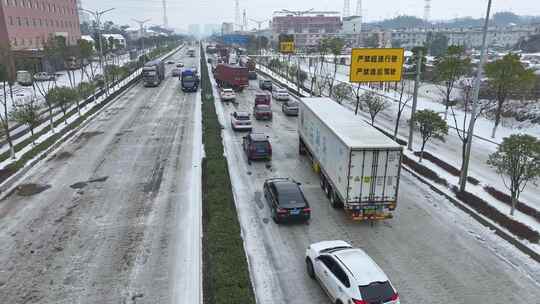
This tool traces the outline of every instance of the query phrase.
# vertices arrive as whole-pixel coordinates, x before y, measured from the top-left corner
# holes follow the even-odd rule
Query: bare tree
[[[32,144],[35,145],[34,129],[39,125],[40,121],[39,113],[39,109],[36,104],[35,99],[31,99],[28,103],[15,107],[10,114],[12,119],[18,123],[28,126],[30,130],[31,134]]]
[[[408,103],[412,100],[413,96],[412,94],[406,93],[411,90],[408,87],[406,92],[406,86],[410,87],[411,83],[405,79],[401,79],[403,80],[399,83],[399,90],[398,109],[397,113],[395,126],[394,130],[393,139],[396,140],[401,116]]]
[[[374,124],[375,119],[378,114],[389,106],[387,100],[376,94],[374,92],[368,91],[362,95],[362,98],[368,109],[371,119],[371,125],[375,125]]]
[[[9,87],[11,99],[13,104],[12,85],[8,84],[11,83],[9,70],[7,66],[1,63],[0,64],[0,80],[2,83],[2,90],[3,92],[1,101],[3,113],[0,116],[0,123],[2,127],[2,130],[6,137],[9,147],[10,153],[10,157],[14,160],[16,157],[15,148],[11,136],[9,128],[8,105],[8,91],[6,87]],[[10,58],[8,57],[2,57],[5,58]]]
[[[463,107],[463,118],[459,121],[455,109],[456,105],[451,105],[450,109],[457,135],[461,142],[461,155],[462,157],[461,172],[463,172],[465,164],[466,148],[467,143],[469,139],[469,136],[474,135],[468,133],[468,125],[470,118],[475,120],[483,114],[490,106],[491,102],[484,103],[479,106],[477,113],[473,116],[469,117],[471,115],[473,86],[473,81],[471,80],[461,81],[462,89],[462,94],[461,99]]]

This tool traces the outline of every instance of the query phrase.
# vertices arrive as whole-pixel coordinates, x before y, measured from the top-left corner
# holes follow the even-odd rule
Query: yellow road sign
[[[283,41],[285,42],[280,42],[280,52],[283,53],[294,53],[295,51],[295,46],[293,41]]]
[[[401,81],[404,57],[404,49],[400,48],[357,48],[352,50],[351,56],[350,73],[350,82],[396,82]]]

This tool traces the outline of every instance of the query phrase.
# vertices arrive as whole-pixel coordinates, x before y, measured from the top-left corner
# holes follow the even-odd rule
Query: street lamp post
[[[150,21],[151,19],[140,20],[132,19],[134,21],[139,24],[140,28],[140,34],[141,38],[142,50],[143,54],[145,54],[145,46],[144,42],[145,38],[144,31],[144,24]]]
[[[481,81],[483,74],[483,68],[486,58],[485,59],[487,37],[487,33],[489,22],[491,8],[492,4],[492,0],[488,0],[486,15],[483,30],[482,45],[480,59],[478,66],[476,80],[475,78],[474,87],[472,105],[472,110],[471,117],[467,133],[466,151],[464,156],[463,163],[464,161],[463,169],[460,176],[460,190],[461,192],[465,191],[467,182],[468,169],[469,165],[472,142],[474,135],[474,130],[477,112],[478,110],[478,103],[479,93]]]
[[[97,11],[99,10],[93,11],[81,8],[80,10],[84,11],[92,15],[96,21],[98,37],[99,49],[99,56],[100,68],[104,78],[106,88],[106,92],[108,92],[108,84],[107,77],[106,77],[103,65],[103,52],[102,45],[101,24],[101,17],[105,14],[115,9],[113,8],[107,10]]]

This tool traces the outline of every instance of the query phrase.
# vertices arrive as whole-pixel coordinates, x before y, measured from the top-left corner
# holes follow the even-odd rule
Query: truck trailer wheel
[[[331,190],[330,197],[330,203],[333,209],[338,209],[343,207],[342,203],[339,198],[335,192]]]

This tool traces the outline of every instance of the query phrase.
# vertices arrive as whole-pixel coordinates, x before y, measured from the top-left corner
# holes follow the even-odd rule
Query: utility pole
[[[132,19],[134,21],[139,24],[140,28],[140,34],[143,54],[145,53],[145,49],[144,40],[145,39],[144,34],[144,24],[150,21],[151,19],[140,20]]]
[[[418,56],[417,61],[417,68],[416,77],[414,85],[413,102],[411,112],[409,131],[408,146],[408,151],[413,151],[413,141],[414,129],[415,121],[414,123],[415,114],[417,107],[418,94],[419,86],[421,78],[421,70],[423,58],[423,52],[420,48],[417,55]]]
[[[163,14],[163,22],[164,28],[168,29],[168,24],[167,9],[167,5],[166,0],[162,0]]]
[[[101,18],[104,14],[109,12],[115,9],[116,8],[111,8],[111,9],[99,11],[98,10],[94,11],[89,10],[85,9],[80,9],[87,12],[93,16],[96,22],[97,26],[98,39],[99,47],[99,52],[100,68],[103,75],[104,80],[106,88],[106,92],[108,93],[108,84],[103,65],[103,52],[102,45],[101,24]]]
[[[477,112],[478,110],[478,102],[480,86],[483,75],[483,69],[485,62],[486,47],[487,37],[487,33],[490,15],[492,0],[488,0],[488,4],[486,14],[483,30],[482,45],[480,59],[477,70],[477,75],[474,83],[474,87],[472,105],[472,111],[467,136],[466,148],[465,155],[463,161],[464,162],[463,169],[460,176],[460,191],[463,192],[466,188],[468,172],[472,142],[474,135],[474,130]]]

